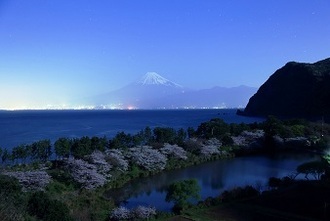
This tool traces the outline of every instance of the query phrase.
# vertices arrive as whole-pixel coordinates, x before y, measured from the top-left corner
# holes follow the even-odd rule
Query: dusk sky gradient
[[[138,79],[147,72],[153,71],[181,85],[198,89],[219,86],[229,87],[243,85],[258,87],[265,82],[272,73],[289,61],[313,62],[330,57],[330,0],[306,0],[128,0],[0,0],[0,109],[29,108],[62,105],[70,106],[70,101],[82,97],[86,97],[109,92],[124,86]]]

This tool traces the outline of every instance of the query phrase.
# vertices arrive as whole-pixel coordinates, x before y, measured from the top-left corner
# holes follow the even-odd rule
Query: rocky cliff
[[[324,116],[329,118],[330,114],[330,58],[311,64],[309,63],[304,63],[290,62],[275,72],[259,89],[256,94],[251,97],[245,109],[241,114],[249,116],[262,116],[273,115],[283,117],[306,117],[311,118]]]

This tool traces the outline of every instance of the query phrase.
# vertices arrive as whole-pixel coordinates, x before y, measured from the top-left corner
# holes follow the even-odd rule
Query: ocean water
[[[53,142],[61,137],[76,138],[84,136],[94,136],[111,138],[121,131],[134,134],[148,126],[152,128],[159,127],[171,127],[176,129],[192,127],[196,128],[201,123],[209,120],[213,118],[221,118],[228,123],[239,123],[243,122],[248,123],[259,122],[263,120],[262,118],[255,118],[240,116],[236,115],[236,109],[214,109],[210,110],[105,110],[53,111],[0,111],[0,147],[11,148],[21,144],[28,144],[43,139],[49,139]]]

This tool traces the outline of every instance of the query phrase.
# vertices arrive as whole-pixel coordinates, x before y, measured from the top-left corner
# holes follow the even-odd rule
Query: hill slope
[[[245,109],[241,114],[249,116],[263,116],[272,115],[286,117],[307,117],[330,116],[330,58],[311,64],[305,63],[290,62],[280,69],[275,72],[259,89],[255,95],[251,97]]]

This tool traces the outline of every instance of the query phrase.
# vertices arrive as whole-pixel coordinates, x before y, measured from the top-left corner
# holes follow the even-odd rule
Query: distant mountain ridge
[[[116,108],[125,109],[129,108],[146,109],[165,109],[188,108],[230,108],[245,107],[248,101],[249,97],[255,93],[257,89],[252,87],[242,86],[230,88],[219,87],[215,87],[211,89],[197,90],[190,89],[180,85],[165,78],[155,72],[148,72],[137,81],[127,85],[117,90],[101,95],[93,97],[88,103],[93,106],[100,108]]]
[[[279,69],[261,86],[256,94],[251,97],[245,109],[241,114],[252,116],[264,116],[271,115],[287,117],[303,117],[330,116],[330,57],[312,64],[308,63],[289,62],[283,67]]]
[[[243,108],[247,103],[249,98],[256,92],[256,88],[242,85],[241,86],[228,88],[219,86],[208,89],[195,90],[191,90],[184,93],[174,95],[165,97],[163,99],[154,101],[152,104],[155,107],[177,107],[184,108],[182,107],[191,108]]]

